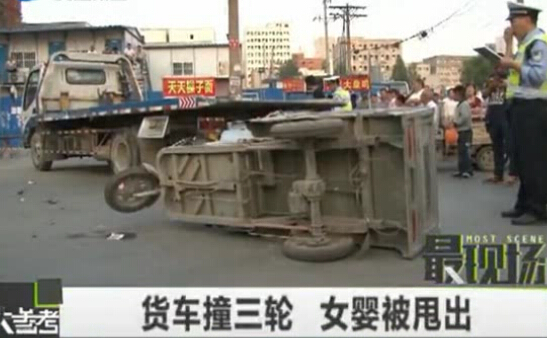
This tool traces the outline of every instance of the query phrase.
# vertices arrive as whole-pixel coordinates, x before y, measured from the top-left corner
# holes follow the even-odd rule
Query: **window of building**
[[[33,68],[36,64],[36,53],[34,52],[12,52],[11,54],[12,58],[16,61],[18,69],[19,68]]]
[[[66,70],[66,79],[67,83],[71,84],[82,85],[102,85],[106,83],[106,75],[104,70],[100,69],[78,69],[72,68]]]
[[[175,62],[177,63],[173,63],[173,75],[183,75],[183,64],[181,63]]]
[[[390,70],[390,66],[388,65],[385,66],[386,71],[389,71]]]

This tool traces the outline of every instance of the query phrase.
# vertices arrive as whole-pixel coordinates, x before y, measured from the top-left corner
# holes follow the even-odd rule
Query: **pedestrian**
[[[389,91],[390,99],[388,107],[389,108],[396,108],[397,106],[397,99],[400,94],[400,92],[396,89],[392,89]]]
[[[5,68],[8,75],[8,80],[12,83],[16,83],[17,81],[17,72],[18,68],[16,60],[12,57],[10,57],[7,61],[5,65]]]
[[[466,88],[466,96],[471,108],[472,115],[474,119],[482,119],[483,113],[483,104],[482,100],[478,97],[478,93],[477,88],[474,84],[468,84]]]
[[[320,83],[319,83],[313,92],[313,98],[316,99],[325,99],[324,86],[322,82]]]
[[[503,75],[498,69],[489,79],[484,93],[487,104],[487,110],[485,118],[485,125],[491,139],[494,156],[494,171],[493,176],[487,179],[486,183],[500,184],[504,182],[504,169],[506,162],[506,154],[508,154],[508,139],[509,128],[506,111],[506,105],[505,98],[506,88]],[[514,173],[511,172],[508,174],[513,177]]]
[[[145,61],[146,55],[141,45],[138,45],[137,48],[135,55],[135,59],[137,63],[141,64]]]
[[[132,43],[127,43],[126,47],[124,51],[124,55],[132,62],[130,63],[135,63],[135,57],[136,55],[134,50],[131,44]]]
[[[443,120],[442,122],[444,126],[448,126],[452,124],[456,109],[458,103],[455,99],[454,91],[452,87],[448,92],[448,93],[447,97],[443,100]]]
[[[88,51],[89,54],[97,54],[97,52],[94,45],[91,45],[89,50]]]
[[[541,223],[546,225],[547,213],[547,100],[547,36],[544,31],[537,27],[538,16],[541,10],[515,3],[508,3],[510,28],[507,28],[504,35],[508,53],[500,60],[500,65],[509,70],[507,96],[510,106],[510,111],[515,150],[514,155],[517,173],[520,180],[520,186],[515,206],[510,210],[502,213],[503,217],[512,219],[512,225],[529,225]],[[512,53],[513,35],[518,40],[518,50],[514,58],[509,57]]]
[[[432,90],[430,89],[425,89],[423,90],[421,98],[421,102],[424,106],[429,108],[433,110],[434,115],[433,116],[433,123],[435,134],[436,136],[439,131],[439,109],[437,105],[434,101],[434,94]]]
[[[406,101],[406,104],[409,105],[416,106],[420,104],[421,100],[421,96],[423,91],[425,87],[425,84],[423,80],[419,78],[418,78],[413,81],[413,86],[412,88],[413,90],[411,94]]]
[[[399,94],[396,99],[396,107],[404,107],[406,104],[406,96]]]
[[[455,128],[457,129],[458,135],[457,148],[458,146],[458,172],[453,176],[459,178],[470,178],[473,174],[470,149],[472,144],[472,139],[473,135],[472,130],[472,115],[471,108],[469,101],[466,97],[466,87],[459,85],[454,88],[454,95],[458,103],[453,122]]]

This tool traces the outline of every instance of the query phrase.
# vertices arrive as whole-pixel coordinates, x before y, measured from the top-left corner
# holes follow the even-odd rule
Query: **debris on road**
[[[38,237],[37,236],[36,234],[32,234],[32,238],[34,239]]]
[[[34,185],[37,183],[35,181],[31,180],[29,180],[28,183],[28,185]]]
[[[23,198],[20,198],[20,202],[22,203],[25,202],[25,198],[21,197]]]
[[[118,241],[123,240],[127,240],[136,238],[136,234],[134,233],[112,233],[105,239],[109,240],[113,240]]]
[[[54,198],[50,198],[45,201],[45,202],[51,205],[55,205],[59,203],[59,200]]]
[[[52,220],[49,222],[49,226],[52,226],[56,224],[56,222]]]
[[[18,191],[17,194],[18,196],[22,196],[25,192],[25,189],[22,189]]]

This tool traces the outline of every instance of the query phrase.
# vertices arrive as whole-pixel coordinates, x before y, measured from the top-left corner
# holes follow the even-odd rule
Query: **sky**
[[[416,39],[403,44],[403,56],[406,62],[415,62],[427,57],[443,54],[460,55],[473,55],[473,48],[489,43],[494,43],[496,38],[501,36],[507,24],[505,20],[508,14],[507,4],[505,0],[332,0],[332,5],[344,5],[348,1],[351,5],[366,6],[365,13],[368,17],[353,20],[351,27],[351,35],[372,38],[389,38],[404,39],[422,30],[433,26],[457,12],[449,21],[434,29],[428,38],[420,40]],[[140,28],[185,28],[214,27],[218,42],[226,40],[228,21],[228,0],[34,0],[22,3],[23,17],[24,22],[86,21],[94,25],[128,25]],[[313,57],[315,38],[324,36],[323,22],[313,20],[323,13],[322,0],[239,0],[241,33],[248,26],[259,26],[269,22],[284,21],[292,24],[292,47],[294,52],[301,51]],[[540,18],[539,26],[547,30],[547,0],[525,0],[525,4],[545,10],[544,18]],[[342,22],[329,22],[330,36],[339,37],[342,32]]]

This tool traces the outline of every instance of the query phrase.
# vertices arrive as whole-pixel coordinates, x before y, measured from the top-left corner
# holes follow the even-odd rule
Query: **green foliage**
[[[288,60],[280,67],[279,72],[279,78],[281,79],[299,76],[300,75],[299,70],[297,66],[293,61],[294,60]]]
[[[395,81],[404,81],[408,82],[409,80],[409,75],[405,64],[401,56],[398,56],[396,63],[394,67],[392,75],[392,79]]]
[[[480,88],[484,85],[488,78],[492,73],[494,68],[493,64],[485,58],[481,56],[476,56],[464,62],[463,67],[461,79],[462,84],[474,83],[473,84]]]

